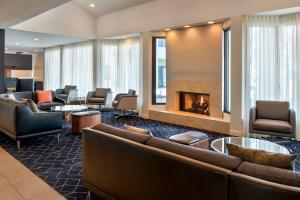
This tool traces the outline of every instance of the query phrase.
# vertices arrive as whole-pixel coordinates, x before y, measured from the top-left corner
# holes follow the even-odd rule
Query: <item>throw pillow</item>
[[[47,90],[43,91],[41,90],[39,90],[36,92],[37,96],[38,103],[51,103],[52,101],[52,92],[51,90]]]
[[[33,101],[34,100],[29,99],[25,99],[30,108],[31,108],[32,112],[36,112],[35,113],[39,112],[39,110],[36,105]]]
[[[135,127],[124,124],[123,127],[124,130],[133,132],[146,135],[151,135],[152,137],[152,135],[151,131]]]
[[[261,150],[259,150],[244,148],[238,145],[232,144],[227,143],[226,145],[229,153],[229,155],[241,158],[242,161],[245,161],[263,165],[269,166],[286,169],[292,169],[293,167],[294,160],[295,160],[297,156],[292,154],[273,153]]]
[[[16,99],[13,93],[9,93],[5,96],[9,99],[16,100]]]

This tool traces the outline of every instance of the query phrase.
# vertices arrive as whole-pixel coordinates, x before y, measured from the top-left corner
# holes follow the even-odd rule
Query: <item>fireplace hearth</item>
[[[209,107],[209,94],[200,93],[184,92],[179,92],[180,104],[179,102],[180,107],[180,111],[182,111],[194,113],[198,114],[210,116]]]

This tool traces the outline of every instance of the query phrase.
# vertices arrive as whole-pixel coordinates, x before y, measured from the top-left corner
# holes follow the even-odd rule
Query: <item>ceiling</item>
[[[81,7],[97,16],[101,16],[107,14],[124,9],[142,4],[152,1],[154,0],[89,0],[91,1],[83,0],[73,0],[73,2],[74,2]],[[95,6],[93,9],[90,5],[91,3],[95,5]]]
[[[40,51],[44,48],[56,46],[73,43],[85,41],[88,39],[72,37],[50,34],[40,33],[18,30],[8,28],[10,29],[5,29],[5,43],[6,51],[9,52],[22,51],[33,52]],[[38,39],[39,40],[34,40],[34,39]]]

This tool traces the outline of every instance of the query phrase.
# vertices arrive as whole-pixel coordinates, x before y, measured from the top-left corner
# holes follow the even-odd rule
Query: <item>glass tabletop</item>
[[[58,112],[72,112],[83,111],[88,109],[88,107],[84,105],[65,105],[61,106],[55,106],[51,108],[51,111]]]
[[[226,146],[227,143],[235,144],[240,146],[244,148],[254,149],[259,150],[263,150],[269,152],[277,153],[290,154],[290,153],[287,148],[284,147],[278,144],[268,141],[254,138],[240,137],[228,137],[224,138],[221,138],[214,140],[211,144],[212,149],[220,153],[228,154],[228,150]]]

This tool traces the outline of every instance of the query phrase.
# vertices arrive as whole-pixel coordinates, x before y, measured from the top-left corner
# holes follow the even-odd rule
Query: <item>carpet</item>
[[[0,146],[10,153],[13,156],[60,193],[68,199],[73,200],[87,200],[87,190],[83,187],[82,180],[82,148],[81,135],[72,133],[69,124],[60,136],[60,140],[58,143],[56,136],[47,136],[25,140],[21,145],[21,149],[17,150],[15,142],[3,134],[0,134]],[[102,112],[102,122],[116,127],[120,127],[124,124],[130,125],[150,130],[154,136],[165,139],[172,135],[178,134],[190,130],[197,130],[195,129],[171,124],[140,118],[131,118],[115,120],[111,112]],[[290,149],[294,153],[299,154],[296,164],[296,171],[300,171],[300,142],[287,140],[280,138],[274,138],[274,142],[278,143]],[[209,137],[210,142],[225,135],[218,133],[209,132],[202,130],[198,130],[206,133]]]

